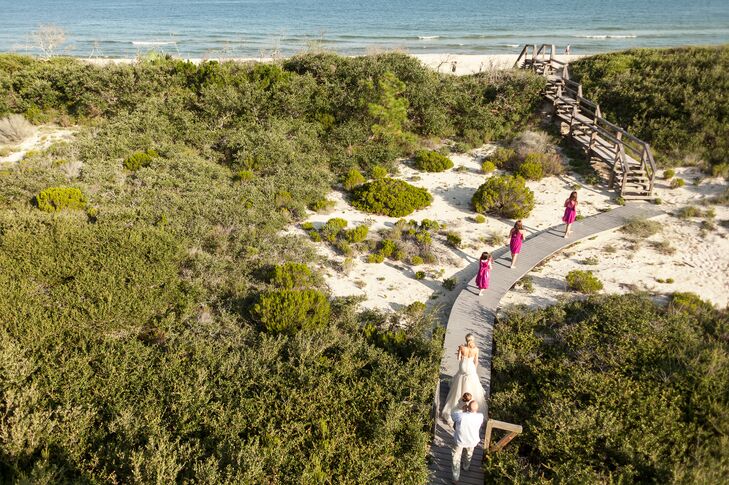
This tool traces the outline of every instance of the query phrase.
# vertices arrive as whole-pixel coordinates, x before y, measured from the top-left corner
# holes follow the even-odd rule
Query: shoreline
[[[446,73],[452,73],[458,75],[466,75],[493,70],[511,69],[518,58],[518,54],[461,54],[431,53],[415,54],[404,52],[406,54],[417,59],[423,64],[437,72]],[[208,58],[198,58],[180,59],[197,64],[208,61],[229,62],[258,62],[265,63],[277,61],[289,57],[267,57],[219,58],[212,57]],[[132,64],[138,61],[134,58],[103,59],[97,58],[83,58],[75,57],[80,61],[89,63],[93,65],[102,66],[113,64]],[[558,54],[556,58],[564,62],[571,62],[594,54],[574,54],[570,55]],[[455,62],[455,71],[452,69]],[[344,56],[348,57],[360,57],[358,56]]]

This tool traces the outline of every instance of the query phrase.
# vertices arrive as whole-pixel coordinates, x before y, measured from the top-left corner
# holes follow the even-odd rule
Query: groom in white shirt
[[[480,440],[480,429],[483,423],[484,418],[482,414],[478,412],[478,403],[472,400],[464,406],[464,410],[460,410],[453,413],[454,429],[454,445],[452,451],[452,474],[453,482],[457,483],[460,477],[461,462],[463,451],[466,450],[466,458],[463,469],[467,471],[469,469],[474,449]]]

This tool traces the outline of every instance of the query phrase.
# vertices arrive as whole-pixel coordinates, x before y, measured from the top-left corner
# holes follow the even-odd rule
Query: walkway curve
[[[563,239],[564,225],[552,227],[529,235],[525,241],[516,268],[511,269],[508,246],[493,252],[494,260],[489,287],[480,298],[474,281],[479,262],[472,263],[467,270],[473,277],[466,284],[453,304],[448,321],[444,343],[444,350],[440,368],[440,391],[436,401],[439,414],[448,391],[450,378],[457,370],[456,350],[468,332],[474,334],[478,345],[481,350],[478,371],[481,381],[486,392],[487,402],[490,394],[490,377],[494,318],[502,298],[516,282],[546,258],[560,250],[585,238],[620,227],[633,218],[651,218],[664,213],[656,207],[645,203],[630,203],[630,204],[588,217],[574,223],[572,236]],[[434,438],[431,447],[430,484],[451,484],[451,460],[452,428],[437,418]],[[460,483],[471,485],[482,485],[484,479],[480,464],[483,454],[480,445],[474,453],[473,465],[468,472],[462,471]]]

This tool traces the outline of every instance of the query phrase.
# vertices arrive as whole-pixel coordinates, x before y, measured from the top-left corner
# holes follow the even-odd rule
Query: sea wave
[[[150,46],[169,45],[176,44],[176,41],[131,41],[132,45],[143,46]]]
[[[622,39],[637,38],[637,35],[613,35],[601,34],[599,35],[575,35],[574,37],[578,38],[597,39]]]
[[[432,35],[434,36],[418,36],[418,39],[421,40],[432,40],[440,38],[440,36],[436,35]]]

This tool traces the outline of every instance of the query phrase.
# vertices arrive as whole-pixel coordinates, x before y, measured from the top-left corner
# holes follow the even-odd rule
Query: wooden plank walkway
[[[486,393],[487,403],[490,392],[490,375],[494,318],[501,299],[517,281],[543,260],[558,251],[582,239],[622,226],[631,218],[650,218],[664,213],[656,207],[645,203],[633,203],[574,222],[572,236],[563,239],[564,225],[554,227],[527,235],[515,269],[510,269],[510,255],[507,245],[493,252],[494,260],[489,287],[480,298],[474,281],[478,268],[478,262],[472,263],[467,270],[474,276],[464,286],[454,303],[448,320],[444,344],[444,352],[440,369],[440,392],[436,399],[439,404],[438,416],[446,397],[451,377],[458,368],[456,356],[457,347],[464,342],[466,333],[474,334],[480,350],[478,373]],[[436,417],[435,435],[430,452],[431,484],[451,484],[451,458],[452,428]],[[460,483],[482,485],[484,479],[480,464],[483,455],[483,451],[480,445],[475,451],[471,469],[467,472],[462,471]]]

